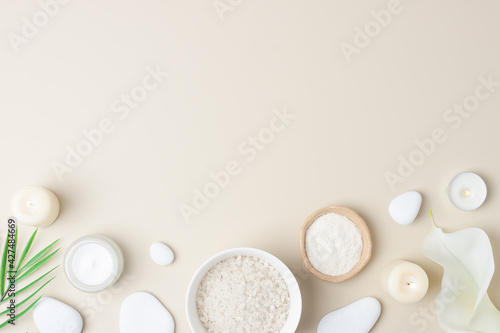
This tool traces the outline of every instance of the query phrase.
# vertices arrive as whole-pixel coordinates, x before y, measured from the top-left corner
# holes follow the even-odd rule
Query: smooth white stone
[[[166,333],[173,333],[175,330],[175,325],[173,317],[170,313],[160,302],[156,297],[146,292],[137,292],[128,296],[122,303],[120,313],[120,333],[134,333],[143,332]]]
[[[166,244],[159,242],[152,244],[150,248],[150,255],[152,259],[156,264],[164,266],[171,264],[174,260],[174,254],[172,250]]]
[[[389,214],[398,224],[402,225],[406,225],[410,224],[414,221],[418,214],[421,206],[422,201],[422,197],[420,193],[415,191],[409,191],[398,196],[392,200],[389,206]]]
[[[337,310],[331,312],[322,318],[318,326],[317,333],[331,333],[335,332],[350,333],[368,333],[374,326],[381,314],[381,306],[379,301],[372,297],[366,297]]]
[[[40,333],[78,333],[82,332],[83,326],[83,320],[79,312],[70,306],[55,299],[47,297],[43,297],[35,306],[33,310],[33,318],[36,326]]]

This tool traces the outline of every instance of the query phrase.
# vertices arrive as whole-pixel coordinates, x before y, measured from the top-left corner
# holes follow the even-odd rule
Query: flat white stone
[[[368,333],[374,326],[381,314],[381,306],[379,301],[372,297],[366,297],[337,310],[331,312],[322,318],[318,326],[317,333],[331,333],[335,332],[352,333]]]
[[[173,317],[170,313],[160,302],[156,297],[146,292],[135,292],[127,297],[122,303],[120,313],[120,333],[136,333],[140,332],[163,333],[173,333],[175,330],[175,325]]]
[[[166,244],[159,242],[152,244],[150,248],[150,255],[152,259],[156,264],[164,266],[171,264],[174,260],[174,254],[172,250]]]
[[[40,333],[81,333],[83,328],[83,320],[79,312],[70,306],[55,299],[47,297],[43,297],[35,306],[33,310],[33,318],[36,326]]]
[[[410,224],[414,221],[418,214],[421,206],[422,201],[422,197],[420,193],[415,191],[409,191],[398,196],[392,200],[389,206],[389,214],[398,224],[402,225],[406,225]]]

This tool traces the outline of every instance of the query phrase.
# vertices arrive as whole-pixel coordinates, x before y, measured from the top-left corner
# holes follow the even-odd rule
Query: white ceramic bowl
[[[296,331],[300,320],[302,309],[302,299],[298,283],[293,274],[285,264],[276,257],[267,252],[258,249],[250,248],[235,248],[226,250],[215,255],[202,264],[193,277],[188,288],[186,299],[186,311],[188,322],[193,333],[206,333],[207,331],[201,322],[198,315],[196,301],[197,294],[199,285],[207,272],[215,265],[219,262],[226,259],[237,256],[250,256],[259,258],[269,263],[278,270],[287,284],[290,296],[290,310],[286,324],[279,333],[292,333]]]

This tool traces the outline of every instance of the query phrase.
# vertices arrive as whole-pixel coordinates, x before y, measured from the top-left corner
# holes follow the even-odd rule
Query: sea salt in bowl
[[[231,258],[241,256],[255,257],[268,263],[278,271],[285,282],[288,289],[290,300],[290,306],[286,322],[281,331],[276,333],[292,333],[296,331],[300,320],[302,309],[302,300],[300,290],[297,281],[292,273],[284,263],[274,256],[267,252],[258,249],[250,248],[235,248],[226,250],[215,255],[202,264],[193,277],[188,288],[186,299],[186,311],[188,322],[193,333],[204,333],[208,332],[201,321],[199,317],[197,306],[197,298],[199,286],[203,279],[210,269],[222,261]]]

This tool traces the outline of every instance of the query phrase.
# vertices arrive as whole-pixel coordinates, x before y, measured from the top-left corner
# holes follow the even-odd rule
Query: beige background
[[[211,1],[71,1],[15,54],[6,34],[20,32],[24,17],[30,17],[40,9],[37,1],[0,1],[0,133],[2,154],[0,204],[3,221],[9,214],[9,200],[16,188],[28,184],[50,187],[61,199],[62,213],[54,225],[39,232],[37,249],[62,236],[63,251],[52,263],[61,263],[64,251],[75,238],[92,233],[108,235],[120,244],[126,256],[125,276],[113,293],[87,294],[72,288],[59,268],[56,279],[44,293],[78,308],[86,318],[84,332],[117,332],[120,302],[133,291],[146,290],[157,296],[175,317],[178,332],[189,332],[184,310],[184,297],[190,278],[199,265],[211,255],[230,247],[249,246],[269,251],[284,261],[296,273],[303,293],[304,309],[298,332],[315,332],[318,321],[327,313],[365,296],[376,296],[383,304],[383,313],[373,332],[442,332],[431,316],[428,328],[409,323],[413,312],[430,308],[439,288],[442,269],[422,255],[423,240],[431,228],[427,212],[432,207],[438,224],[448,232],[474,226],[483,228],[491,238],[498,266],[500,258],[500,200],[499,113],[500,91],[493,93],[457,130],[443,120],[445,110],[474,92],[479,76],[500,78],[499,3],[495,1],[402,1],[402,11],[348,64],[339,47],[341,42],[353,43],[355,29],[371,21],[370,11],[387,8],[388,1],[233,1],[233,10],[220,19]],[[298,231],[305,218],[316,209],[332,204],[346,205],[358,211],[370,227],[374,244],[372,260],[357,277],[338,285],[323,282],[303,272],[298,245]],[[432,283],[427,297],[416,305],[398,305],[381,291],[378,281],[380,271],[388,261],[399,258],[411,260],[425,267]],[[464,169],[478,172],[487,182],[489,194],[485,205],[473,213],[460,211],[447,202],[445,191],[447,180]],[[74,148],[83,137],[82,130],[94,128],[102,118],[112,118],[116,129],[60,183],[51,167],[54,160],[63,163],[68,145]],[[231,159],[239,162],[243,171],[187,225],[179,214],[179,204],[191,204],[194,188],[202,188],[210,179],[208,174],[222,169]],[[443,128],[448,139],[393,191],[383,177],[386,171],[397,172],[398,156],[408,157],[416,148],[414,141],[429,137],[435,128]],[[123,120],[111,111],[110,104],[142,81],[147,66],[158,66],[172,74]],[[250,163],[236,149],[250,135],[255,135],[271,121],[273,108],[286,108],[297,117]],[[416,223],[402,228],[390,219],[387,210],[391,198],[407,190],[419,190],[425,198]],[[176,253],[176,262],[168,267],[158,267],[148,258],[149,245],[157,240],[169,244]],[[4,332],[37,332],[30,314]],[[500,275],[496,272],[489,292],[494,303],[500,305]],[[25,242],[30,230],[22,228],[21,244]]]

